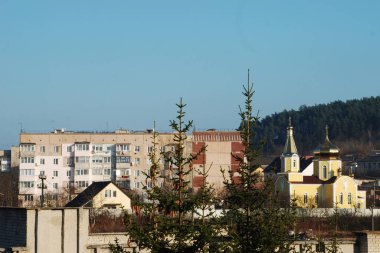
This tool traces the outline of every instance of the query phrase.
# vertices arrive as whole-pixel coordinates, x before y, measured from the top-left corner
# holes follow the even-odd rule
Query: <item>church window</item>
[[[297,161],[293,160],[293,165],[294,169],[296,166],[296,162]]]
[[[306,192],[304,195],[304,204],[307,204],[308,202],[308,195]]]
[[[325,164],[323,167],[323,177],[326,178],[327,178],[327,168]]]
[[[348,193],[348,204],[351,205],[352,203],[352,197],[351,193]]]
[[[343,204],[343,193],[340,193],[339,203],[342,204]]]
[[[319,200],[319,196],[318,191],[315,195],[315,202],[316,206],[318,206]]]

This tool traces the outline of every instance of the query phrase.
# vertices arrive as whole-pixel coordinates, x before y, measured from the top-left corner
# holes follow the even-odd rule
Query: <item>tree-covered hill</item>
[[[337,101],[327,104],[323,104],[312,106],[302,106],[297,110],[285,111],[268,116],[262,119],[257,129],[258,133],[257,137],[261,138],[265,142],[264,149],[264,156],[280,155],[286,139],[286,129],[288,125],[288,119],[290,115],[295,134],[295,139],[299,153],[303,155],[311,154],[314,148],[323,142],[325,134],[325,125],[329,125],[329,135],[332,142],[340,147],[343,154],[356,153],[363,155],[373,148],[380,147],[380,96],[367,98],[350,100],[345,102]]]

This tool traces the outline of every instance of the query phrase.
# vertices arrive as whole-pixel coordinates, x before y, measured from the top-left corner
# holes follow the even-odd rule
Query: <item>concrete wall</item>
[[[135,245],[129,245],[128,237],[121,233],[89,234],[89,209],[77,208],[41,209],[5,208],[0,208],[0,253],[7,252],[30,253],[102,253],[110,252],[107,245],[114,243],[117,237],[120,244],[129,248],[129,252],[133,252]],[[343,253],[371,253],[380,252],[380,231],[366,231],[357,233],[357,240],[341,241],[339,245]],[[314,249],[316,244],[312,241],[299,241],[295,243],[295,252],[301,252],[301,245],[311,244]],[[325,242],[326,246],[330,243]]]
[[[15,247],[26,247],[27,230],[26,232],[27,213],[27,209],[13,208],[0,208],[0,226],[1,230],[0,235],[0,248]]]
[[[11,208],[0,208],[0,225],[2,229],[0,240],[0,248],[16,248],[24,247],[19,252],[36,253],[49,253],[53,252],[58,253],[78,253],[87,252],[88,231],[89,221],[89,209],[33,209]]]
[[[380,231],[364,231],[366,232],[361,232],[357,233],[357,239],[358,237],[357,244],[358,252],[363,253],[376,253],[380,252]]]
[[[115,239],[118,238],[120,244],[133,251],[134,245],[128,245],[128,237],[121,233],[95,234],[89,234],[89,209],[79,208],[39,209],[9,208],[0,208],[0,253],[6,252],[29,253],[90,253],[94,252],[98,253],[107,252],[111,252],[108,248],[110,243],[115,243]]]

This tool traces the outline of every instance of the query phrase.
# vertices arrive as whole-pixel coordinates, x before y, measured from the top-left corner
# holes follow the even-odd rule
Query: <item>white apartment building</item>
[[[152,131],[138,132],[131,132],[124,130],[103,133],[93,132],[66,132],[62,129],[49,133],[20,133],[19,140],[19,199],[23,206],[35,204],[40,200],[42,183],[39,175],[45,175],[44,185],[45,193],[50,194],[56,201],[60,197],[67,196],[81,192],[93,182],[106,181],[113,181],[123,188],[141,190],[145,184],[149,186],[145,175],[150,167],[149,153],[153,151],[152,139],[153,135]],[[157,140],[159,150],[173,150],[173,133],[160,133]],[[163,170],[162,158],[160,162]]]

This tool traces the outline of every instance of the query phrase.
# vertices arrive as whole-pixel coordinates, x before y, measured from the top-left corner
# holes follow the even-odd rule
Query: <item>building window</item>
[[[318,191],[315,195],[315,202],[316,206],[318,206],[319,200],[319,196]]]
[[[308,195],[306,192],[304,195],[304,204],[307,204],[308,202]]]
[[[88,181],[76,181],[77,188],[78,187],[82,187],[80,188],[88,187]]]
[[[67,171],[67,176],[70,177],[71,177],[71,171]]]
[[[40,146],[40,151],[41,153],[45,153],[45,146]]]
[[[119,163],[130,163],[130,156],[120,156],[116,157],[116,162]]]
[[[57,165],[58,163],[58,158],[54,158],[53,160],[53,164]]]
[[[20,175],[23,176],[34,176],[34,169],[20,169]]]
[[[153,146],[148,146],[147,149],[148,154],[149,153],[153,152]]]
[[[343,204],[344,200],[343,202],[343,193],[340,193],[339,199],[339,203],[342,204]]]
[[[80,175],[88,175],[88,169],[77,169],[76,171],[75,169],[75,174],[79,176]]]
[[[67,150],[68,153],[71,153],[73,151],[72,146],[67,146],[66,150]]]
[[[351,205],[352,203],[352,194],[350,193],[348,193],[348,204]]]
[[[111,190],[105,190],[105,196],[106,198],[110,198],[111,196]]]
[[[130,144],[117,144],[116,147],[116,151],[129,151],[130,149]]]
[[[103,163],[103,158],[101,157],[93,157],[92,159],[92,163],[99,164]]]
[[[76,163],[88,163],[89,161],[89,157],[87,156],[79,156],[77,157],[76,158]]]
[[[34,188],[34,181],[20,181],[20,188]]]
[[[104,169],[104,175],[110,175],[111,173],[111,169]]]
[[[54,146],[54,151],[55,153],[59,153],[60,151],[60,146]]]
[[[293,168],[296,168],[296,162],[297,161],[293,160]]]
[[[81,151],[89,151],[89,144],[87,143],[82,143],[80,144],[76,144],[76,150]]]
[[[103,172],[102,169],[92,169],[92,175],[102,175]]]
[[[140,158],[136,157],[134,160],[136,165],[140,164]]]
[[[140,171],[139,170],[135,170],[134,172],[134,176],[137,177],[140,175]]]
[[[58,189],[58,183],[53,183],[53,187],[54,189]]]
[[[104,163],[111,163],[111,157],[104,157]]]
[[[140,146],[135,146],[135,150],[134,148],[135,152],[139,152],[140,150]]]
[[[21,157],[21,163],[34,163],[34,157]]]
[[[325,164],[323,167],[323,177],[326,178],[327,178],[327,168]]]
[[[53,171],[53,175],[54,177],[58,177],[58,171]]]
[[[20,146],[20,150],[23,151],[27,151],[31,152],[35,151],[35,145],[33,144],[21,144]]]
[[[45,164],[45,159],[41,158],[40,160],[40,164],[43,165]]]
[[[94,145],[93,147],[93,151],[99,152],[103,151],[103,149],[102,145]]]
[[[113,197],[116,197],[117,195],[116,191],[113,191]]]
[[[33,201],[33,195],[24,195],[24,200],[27,201]]]
[[[140,183],[139,182],[135,182],[135,184],[134,182],[135,188],[139,188],[140,187]]]

